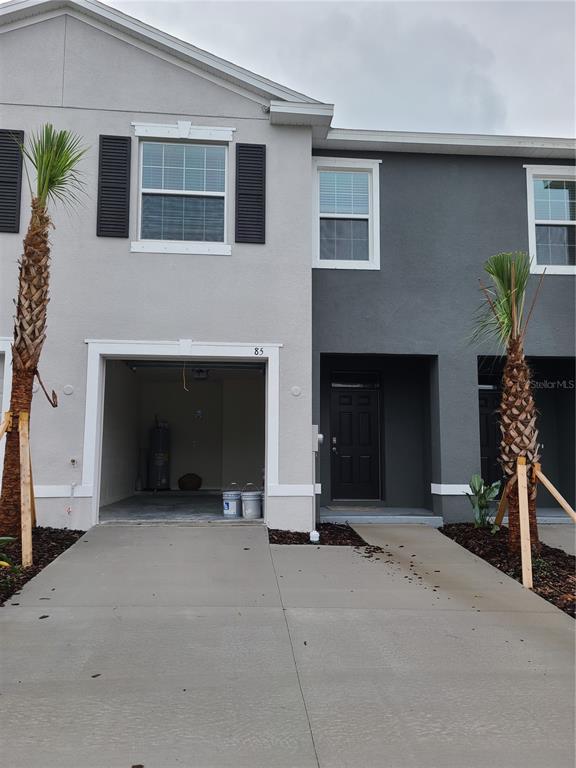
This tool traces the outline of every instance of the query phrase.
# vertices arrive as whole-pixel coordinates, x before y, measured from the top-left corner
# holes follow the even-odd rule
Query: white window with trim
[[[545,270],[547,274],[576,274],[576,168],[572,166],[546,166],[530,165],[525,167],[527,172],[527,188],[529,231],[529,246],[532,272],[541,273]]]
[[[313,266],[317,268],[342,269],[380,269],[379,222],[379,173],[380,161],[346,158],[333,158],[315,157],[314,162],[314,180],[315,184],[314,201],[314,253]]]
[[[228,145],[232,139],[234,129],[193,126],[186,120],[173,125],[134,123],[135,132],[139,139],[139,197],[138,240],[131,243],[131,250],[136,252],[181,253],[216,255],[230,255],[231,247],[227,241]]]

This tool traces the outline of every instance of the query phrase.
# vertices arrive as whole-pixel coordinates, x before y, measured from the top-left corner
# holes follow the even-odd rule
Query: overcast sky
[[[148,23],[255,72],[318,99],[336,104],[334,126],[396,130],[494,133],[551,136],[575,136],[575,3],[538,0],[423,2],[316,2],[269,0],[265,2],[170,0],[105,0],[110,4]]]

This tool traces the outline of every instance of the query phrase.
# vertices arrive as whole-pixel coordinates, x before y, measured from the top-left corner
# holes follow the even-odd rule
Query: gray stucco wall
[[[483,276],[483,262],[495,252],[529,248],[525,164],[535,164],[534,158],[521,158],[385,153],[363,153],[359,156],[381,159],[380,184],[381,271],[313,270],[313,299],[314,414],[320,414],[320,355],[327,353],[434,355],[431,383],[431,441],[432,483],[464,484],[479,467],[479,446],[477,356],[498,353],[494,345],[470,346],[468,338],[479,301],[478,278]],[[574,322],[575,277],[547,275],[526,341],[527,354],[537,356],[574,356]],[[434,508],[450,517],[468,514],[465,498],[450,496],[434,496]],[[532,277],[530,289],[534,289],[538,277]]]

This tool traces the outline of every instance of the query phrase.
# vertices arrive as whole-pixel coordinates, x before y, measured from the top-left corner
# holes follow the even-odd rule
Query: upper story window
[[[235,128],[193,125],[189,120],[180,120],[173,124],[132,122],[135,135],[139,138],[138,172],[139,186],[138,239],[131,242],[131,252],[213,255],[232,255],[227,232],[228,188],[228,151],[234,137]]]
[[[200,242],[225,242],[226,150],[225,146],[145,141],[141,145],[141,239],[146,240],[158,240]]]
[[[532,271],[542,273],[545,269],[547,274],[576,274],[576,168],[569,166],[535,166],[527,166],[529,236],[530,256],[532,260]]]
[[[321,268],[354,269],[379,269],[380,263],[379,240],[379,161],[344,158],[324,158],[318,157],[314,159],[315,177],[315,235],[314,266]]]

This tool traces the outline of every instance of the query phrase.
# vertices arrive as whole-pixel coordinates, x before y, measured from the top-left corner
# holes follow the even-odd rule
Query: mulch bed
[[[533,591],[571,616],[576,618],[576,558],[559,549],[550,547],[542,542],[540,556],[533,556]],[[439,531],[476,555],[482,558],[503,572],[521,583],[521,557],[509,554],[507,545],[508,531],[505,526],[492,535],[488,529],[476,528],[471,524],[462,523],[444,525]]]
[[[35,527],[33,531],[33,555],[34,563],[31,567],[24,569],[19,565],[21,561],[21,550],[19,541],[12,542],[2,547],[2,552],[13,565],[9,568],[0,568],[0,605],[21,589],[24,584],[36,575],[45,567],[80,538],[85,533],[81,531],[44,527]]]
[[[330,546],[350,546],[355,547],[360,546],[364,547],[368,545],[348,524],[324,523],[320,523],[317,527],[320,537],[320,542],[312,544],[310,541],[309,533],[301,532],[295,532],[273,529],[269,529],[269,542],[272,544],[293,545]]]

